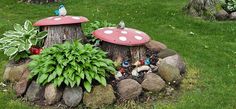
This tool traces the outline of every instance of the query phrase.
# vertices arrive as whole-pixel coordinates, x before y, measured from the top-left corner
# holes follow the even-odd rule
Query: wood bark
[[[51,26],[45,27],[44,30],[48,31],[48,35],[45,40],[44,45],[44,47],[49,47],[55,44],[62,43],[66,41],[81,40],[83,42],[85,39],[85,37],[82,30],[81,25],[82,24],[78,24],[76,25],[67,25]]]
[[[184,7],[184,11],[188,14],[195,17],[213,18],[214,18],[214,15],[216,12],[217,11],[216,8],[217,7],[216,4],[219,3],[219,0],[189,0],[188,4]]]
[[[144,46],[133,46],[135,47],[130,47],[131,55],[132,64],[136,62],[141,59],[144,59],[145,61],[146,55],[146,47]]]
[[[132,47],[128,46],[118,45],[106,42],[102,42],[101,44],[101,48],[105,51],[108,52],[108,57],[114,61],[118,62],[122,62],[125,59],[130,59],[132,63],[132,64],[141,59],[145,59],[146,55],[146,47],[144,46],[130,46]]]
[[[122,59],[129,58],[131,56],[129,47],[128,46],[118,45],[106,42],[102,42],[101,44],[101,48],[105,51],[108,52],[108,57],[114,61],[118,62],[122,62],[124,60]]]

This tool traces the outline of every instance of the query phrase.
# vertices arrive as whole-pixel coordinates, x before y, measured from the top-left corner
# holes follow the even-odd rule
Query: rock
[[[186,67],[184,62],[182,58],[177,54],[176,55],[170,56],[167,57],[162,60],[162,61],[166,62],[166,63],[178,68],[179,68],[181,74],[184,74],[186,71]]]
[[[170,82],[173,83],[178,84],[182,78],[181,77],[180,72],[178,68],[168,64],[165,62],[161,61],[159,65],[158,64],[159,68],[159,74],[161,78],[162,76],[162,80],[163,78],[166,82]]]
[[[18,82],[23,74],[23,73],[27,67],[28,63],[27,61],[26,63],[19,65],[14,65],[10,63],[6,66],[5,71],[3,76],[3,80],[10,80],[12,82]]]
[[[229,14],[223,9],[220,10],[220,11],[215,14],[216,19],[219,20],[227,20],[229,18]]]
[[[236,12],[233,12],[229,15],[229,19],[232,20],[236,20]]]
[[[116,99],[116,98],[113,92],[114,92],[112,86],[110,85],[108,85],[105,87],[101,85],[97,86],[95,86],[93,90],[91,90],[93,91],[89,93],[85,93],[83,98],[83,102],[87,107],[96,108],[97,108],[104,105],[108,105],[114,103],[114,102]]]
[[[14,87],[14,88],[16,92],[17,97],[21,96],[26,92],[26,88],[27,89],[30,82],[30,80],[28,80],[28,75],[29,77],[30,72],[27,68],[23,73],[22,77],[20,78],[19,82],[16,83]]]
[[[55,103],[59,101],[61,99],[62,95],[62,91],[60,90],[52,84],[50,84],[46,86],[45,90],[44,97],[48,105],[49,104],[50,105]]]
[[[176,51],[175,51],[171,49],[163,49],[165,50],[161,50],[158,54],[159,59],[160,58],[164,58],[170,56],[177,54]]]
[[[145,75],[144,80],[141,85],[142,85],[142,87],[146,90],[154,92],[158,92],[162,90],[165,86],[165,81],[159,76],[153,73],[149,73]]]
[[[78,105],[81,101],[83,96],[83,91],[81,87],[73,87],[75,88],[66,87],[63,93],[63,99],[66,105],[70,107],[74,107]]]
[[[42,99],[42,95],[44,94],[42,94],[44,90],[44,88],[42,87],[34,81],[32,81],[26,93],[26,99],[30,101],[36,101],[40,99],[41,97]]]
[[[118,91],[120,95],[120,98],[125,99],[129,99],[137,97],[141,94],[142,90],[142,86],[136,81],[132,79],[125,79],[123,80],[118,83]]]
[[[150,41],[144,45],[148,48],[148,49],[152,51],[159,52],[162,50],[167,48],[168,47],[164,44],[160,42],[153,40]]]

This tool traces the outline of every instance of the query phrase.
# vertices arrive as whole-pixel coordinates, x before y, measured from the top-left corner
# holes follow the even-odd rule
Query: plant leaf
[[[17,53],[18,49],[19,48],[11,47],[7,49],[4,51],[4,55],[5,54],[8,56],[12,56]]]
[[[107,83],[105,78],[103,77],[101,77],[100,80],[101,80],[100,83],[104,86],[106,86]]]
[[[47,74],[43,74],[41,75],[40,76],[38,82],[41,84],[47,79],[48,75]]]
[[[78,75],[77,77],[74,78],[76,78],[76,82],[77,86],[79,86],[81,81],[81,79]]]
[[[87,92],[91,92],[91,85],[88,81],[84,81],[84,86]]]
[[[19,32],[23,32],[23,29],[21,25],[19,24],[15,24],[14,27],[15,30]]]
[[[39,32],[37,35],[37,39],[43,39],[47,36],[47,32],[45,31],[41,31],[43,32]]]
[[[33,28],[33,27],[32,23],[28,20],[26,20],[24,24],[24,29],[28,30],[32,30]]]

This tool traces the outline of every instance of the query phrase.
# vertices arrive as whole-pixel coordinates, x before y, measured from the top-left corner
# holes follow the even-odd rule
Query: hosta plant
[[[84,32],[87,37],[89,42],[92,44],[96,44],[96,45],[101,41],[99,40],[92,35],[92,32],[100,28],[107,27],[112,27],[117,25],[110,23],[106,21],[100,21],[102,22],[98,21],[95,21],[91,23],[85,28]]]
[[[233,12],[236,11],[236,0],[221,0],[222,6],[225,10],[229,12]]]
[[[65,44],[57,44],[49,48],[44,49],[40,55],[35,55],[31,56],[32,60],[29,64],[29,67],[31,71],[30,78],[35,78],[37,83],[44,85],[51,83],[58,87],[64,84],[71,87],[83,85],[88,92],[90,92],[91,91],[92,83],[97,81],[99,83],[105,86],[106,84],[106,76],[116,71],[115,70],[113,64],[114,63],[110,59],[106,59],[106,53],[101,50],[97,48],[95,48],[91,45],[89,44],[83,45],[78,41],[76,41],[72,43],[68,42],[63,43]]]
[[[26,20],[23,26],[19,25],[21,24],[15,24],[14,26],[14,30],[11,30],[7,31],[3,34],[3,38],[0,39],[0,50],[3,50],[5,55],[9,56],[10,59],[19,60],[19,59],[28,57],[29,53],[29,50],[32,45],[37,45],[41,43],[44,37],[45,38],[47,34],[47,32],[39,32],[39,30],[37,28],[33,27],[32,23],[28,20],[27,21]]]

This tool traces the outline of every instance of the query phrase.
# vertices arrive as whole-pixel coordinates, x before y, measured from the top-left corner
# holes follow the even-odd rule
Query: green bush
[[[100,28],[107,27],[112,27],[117,25],[110,23],[106,21],[100,21],[102,22],[98,21],[95,21],[91,23],[84,29],[84,32],[86,36],[87,37],[89,42],[92,44],[96,44],[100,42],[100,40],[99,40],[92,35],[92,32]]]
[[[233,12],[236,11],[236,0],[221,0],[222,6],[225,10],[229,12]]]
[[[0,39],[0,50],[3,50],[5,55],[9,56],[10,59],[15,59],[13,60],[17,61],[22,58],[25,58],[29,56],[29,50],[32,45],[36,45],[43,41],[41,40],[46,37],[47,33],[48,32],[39,32],[39,30],[33,27],[32,23],[31,22],[27,20],[22,27],[20,24],[15,24],[14,26],[14,30],[11,30],[7,31],[3,34],[4,36],[4,37]]]
[[[31,71],[30,78],[34,78],[33,77],[37,78],[36,82],[42,85],[44,85],[48,83],[54,83],[54,85],[58,86],[58,87],[62,85],[63,83],[68,86],[74,87],[74,85],[79,86],[82,81],[83,85],[88,92],[92,91],[91,90],[92,82],[95,80],[99,82],[101,84],[105,86],[106,85],[106,81],[105,77],[110,73],[115,72],[114,68],[113,63],[110,59],[106,59],[106,53],[101,50],[97,48],[93,48],[93,46],[89,44],[83,45],[77,41],[76,41],[72,43],[66,42],[63,44],[57,44],[52,47],[44,49],[42,53],[38,55],[31,56],[32,60],[29,64],[29,67]]]

